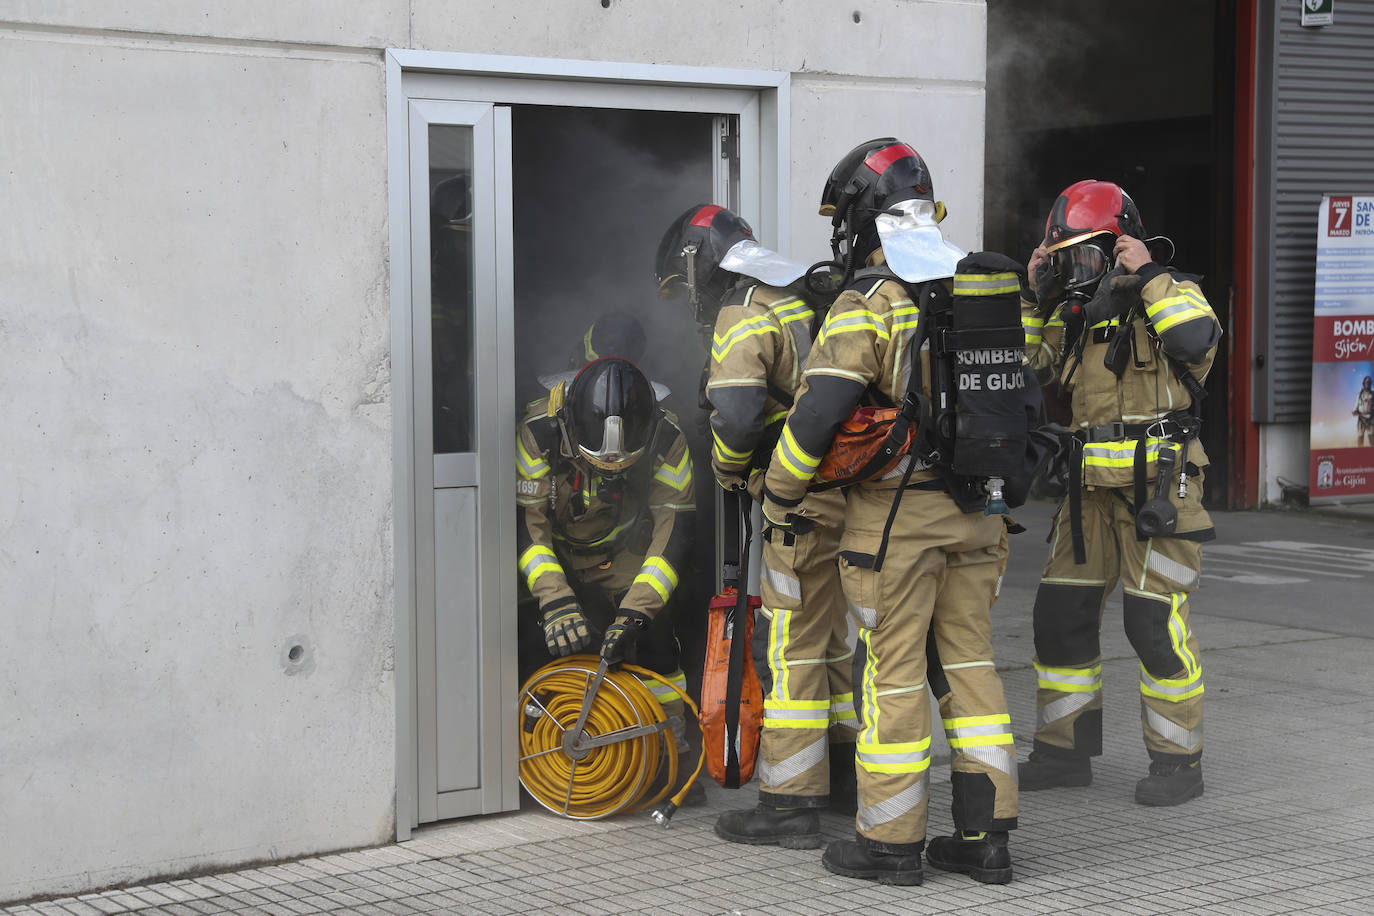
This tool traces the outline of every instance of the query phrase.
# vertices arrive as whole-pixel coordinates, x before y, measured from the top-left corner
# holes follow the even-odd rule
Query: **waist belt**
[[[1144,423],[1126,423],[1119,421],[1091,426],[1077,432],[1084,442],[1102,442],[1141,438],[1155,438],[1179,441],[1195,437],[1200,430],[1200,421],[1188,414],[1172,414]]]

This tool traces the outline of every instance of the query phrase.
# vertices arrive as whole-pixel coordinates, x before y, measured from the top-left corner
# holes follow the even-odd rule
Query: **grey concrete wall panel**
[[[1374,5],[1354,3],[1339,4],[1333,26],[1302,29],[1299,3],[1285,3],[1275,11],[1262,4],[1260,58],[1272,55],[1273,65],[1259,85],[1257,187],[1255,250],[1273,257],[1259,259],[1255,281],[1256,355],[1253,415],[1263,423],[1306,422],[1310,415],[1311,362],[1318,208],[1324,193],[1374,194],[1374,118],[1374,53]]]
[[[111,3],[100,0],[0,0],[0,25],[30,29],[55,29],[67,34],[95,36],[122,33],[138,36],[172,35],[220,42],[226,39],[261,42],[272,45],[317,45],[322,47],[379,49],[404,46],[408,40],[410,0],[370,0],[366,2],[340,2],[336,0],[237,0],[231,3],[188,3],[181,0],[142,0],[136,3]]]
[[[703,0],[693,3],[649,3],[614,0],[605,8],[593,0],[575,4],[560,0],[524,0],[520,3],[484,4],[470,16],[454,10],[479,6],[435,0],[413,0],[412,49],[737,68],[892,79],[971,80],[982,84],[986,48],[981,40],[986,16],[983,1],[931,2],[924,0],[878,0],[853,7],[820,0],[788,0],[784,2],[740,2],[736,0]]]
[[[350,57],[295,59],[238,48],[194,54],[26,34],[0,38],[0,191],[5,217],[0,223],[0,477],[0,601],[7,632],[0,644],[0,820],[0,900],[118,883],[157,874],[383,842],[394,835],[394,687],[385,141],[381,123],[383,64]]]

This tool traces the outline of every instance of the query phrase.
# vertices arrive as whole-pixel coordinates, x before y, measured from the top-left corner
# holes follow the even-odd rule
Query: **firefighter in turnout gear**
[[[760,784],[758,807],[722,814],[715,827],[718,836],[736,842],[816,849],[821,843],[817,809],[829,805],[855,810],[854,746],[857,724],[854,708],[848,626],[836,559],[845,500],[839,491],[809,495],[805,502],[815,527],[764,540],[761,586],[767,664],[772,679],[766,690],[758,769]],[[799,287],[805,268],[760,246],[745,221],[715,204],[691,207],[669,227],[660,245],[655,271],[665,297],[687,299],[704,328],[714,327],[706,392],[711,406],[712,466],[717,480],[726,490],[760,492],[762,473],[801,378],[802,368],[823,315]]]
[[[1012,878],[1006,831],[1016,826],[1017,796],[1012,728],[992,653],[990,613],[1008,557],[1004,516],[964,510],[947,488],[947,476],[918,455],[909,454],[887,473],[849,487],[840,546],[841,585],[868,654],[857,690],[863,712],[857,747],[859,802],[855,841],[830,842],[822,859],[830,872],[896,884],[919,884],[923,879],[921,852],[936,867],[968,873],[980,882],[1005,883]],[[762,507],[774,541],[810,529],[816,522],[808,490],[841,425],[861,404],[887,408],[904,403],[910,391],[928,402],[932,391],[920,356],[927,296],[949,301],[950,289],[966,282],[974,294],[1011,288],[1010,321],[1016,337],[1017,265],[1002,257],[1014,272],[956,277],[962,253],[943,240],[937,224],[945,208],[934,199],[930,172],[914,148],[888,137],[859,145],[840,161],[823,187],[821,214],[833,217],[833,247],[849,281],[827,315],[806,363],[803,378],[766,473]],[[946,674],[931,678],[952,750],[953,817],[958,833],[925,843],[931,724],[926,689],[928,632]],[[1019,355],[1010,372],[1023,378]]]
[[[1071,399],[1073,436],[1067,440],[1068,492],[1054,519],[1050,553],[1036,596],[1033,614],[1038,686],[1034,750],[1019,772],[1023,791],[1091,783],[1090,758],[1102,753],[1101,619],[1108,595],[1122,582],[1124,627],[1140,662],[1139,683],[1144,740],[1150,759],[1149,774],[1136,785],[1136,801],[1148,805],[1177,805],[1203,793],[1201,768],[1203,683],[1198,642],[1189,623],[1189,597],[1199,583],[1202,543],[1215,537],[1211,521],[1201,502],[1207,457],[1198,438],[1197,406],[1222,330],[1196,279],[1166,267],[1174,246],[1164,237],[1146,240],[1138,211],[1128,195],[1114,183],[1086,180],[1066,188],[1051,209],[1044,240],[1027,265],[1037,290],[1021,304],[1030,361],[1044,382],[1055,377]]]
[[[1357,419],[1357,447],[1362,447],[1374,445],[1374,377],[1364,376],[1362,383],[1362,387],[1357,396],[1356,408],[1351,412]]]
[[[693,473],[687,443],[673,416],[659,407],[651,383],[637,367],[624,359],[606,358],[590,362],[570,383],[560,384],[533,405],[519,428],[517,443],[517,545],[519,574],[537,604],[537,614],[522,614],[522,669],[533,670],[550,658],[596,649],[611,663],[628,661],[648,668],[685,690],[670,606],[689,552],[694,507]],[[665,683],[647,681],[668,716],[685,714],[682,701]]]

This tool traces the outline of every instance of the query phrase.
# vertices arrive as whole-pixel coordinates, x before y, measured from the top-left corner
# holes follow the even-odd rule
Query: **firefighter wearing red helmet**
[[[533,403],[519,429],[517,441],[517,543],[519,575],[537,604],[536,620],[522,620],[522,654],[539,662],[595,648],[611,663],[627,660],[648,668],[682,688],[686,687],[669,607],[689,552],[694,504],[692,466],[687,444],[673,416],[659,405],[652,385],[639,368],[622,358],[601,358],[585,366],[571,382],[559,382],[547,397]],[[662,682],[646,682],[670,717],[685,714],[680,697]],[[523,657],[522,667],[539,667]]]
[[[1196,279],[1166,266],[1173,253],[1167,238],[1146,239],[1137,207],[1117,184],[1087,179],[1073,184],[1058,197],[1048,218],[1044,242],[1033,252],[1028,267],[1037,289],[1021,303],[1030,363],[1045,381],[1055,378],[1071,398],[1073,436],[1067,440],[1067,495],[1055,517],[1049,556],[1033,608],[1038,713],[1033,752],[1019,771],[1022,791],[1091,783],[1090,757],[1102,754],[1101,618],[1108,595],[1122,582],[1124,629],[1138,657],[1143,737],[1150,759],[1149,774],[1137,783],[1135,801],[1149,805],[1177,805],[1203,793],[1201,768],[1203,683],[1197,639],[1189,624],[1190,596],[1199,583],[1202,543],[1215,537],[1211,521],[1201,502],[1207,457],[1198,438],[1198,403],[1222,330]]]
[[[837,562],[844,498],[839,491],[809,495],[806,502],[815,530],[764,540],[761,582],[762,616],[768,623],[756,631],[756,655],[772,676],[765,690],[763,727],[759,755],[759,808],[722,814],[715,827],[719,836],[734,842],[821,845],[816,809],[829,805],[855,810],[854,744],[856,729],[847,618]],[[802,368],[825,312],[801,285],[805,268],[759,245],[746,221],[717,205],[696,205],[672,222],[659,246],[656,273],[664,298],[686,300],[711,341],[705,394],[711,407],[712,468],[722,488],[760,493],[762,473],[801,378]]]
[[[981,882],[1004,883],[1012,877],[1007,831],[1016,826],[1017,796],[1012,728],[992,653],[990,613],[1008,557],[1004,516],[967,510],[956,502],[941,471],[919,455],[908,453],[893,469],[848,488],[840,549],[841,585],[868,655],[859,685],[863,713],[856,754],[859,796],[855,839],[829,843],[822,864],[833,873],[906,886],[923,882],[922,851],[933,866],[968,873]],[[837,163],[823,189],[821,214],[832,218],[834,252],[846,276],[846,290],[835,300],[810,352],[798,391],[766,473],[762,508],[773,538],[809,529],[815,522],[806,494],[840,427],[859,405],[891,408],[915,393],[929,401],[931,387],[921,367],[926,296],[948,300],[963,253],[944,240],[937,225],[945,209],[934,197],[930,172],[916,150],[894,137],[862,143]],[[931,707],[926,693],[928,632],[946,673],[931,682],[950,743],[955,836],[926,839]],[[995,276],[980,274],[973,284],[1012,284],[1011,330],[1016,336],[1015,271]],[[1009,371],[1022,376],[1019,356]]]

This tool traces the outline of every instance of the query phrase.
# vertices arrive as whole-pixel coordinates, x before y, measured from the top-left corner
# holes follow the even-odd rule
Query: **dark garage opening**
[[[1082,177],[1115,181],[1137,202],[1148,233],[1169,235],[1177,246],[1176,267],[1202,277],[1199,283],[1227,333],[1205,386],[1203,442],[1213,466],[1206,479],[1206,505],[1227,506],[1229,333],[1231,323],[1235,0],[1124,0],[1108,5],[1075,0],[1052,0],[1031,4],[1009,0],[988,0],[988,41],[985,230],[985,246],[1025,261],[1043,235],[1045,218],[1058,192]],[[1068,419],[1066,401],[1050,391],[1059,419]]]

